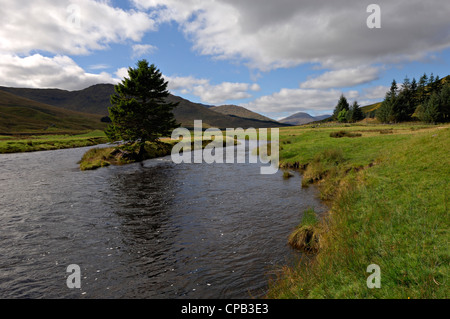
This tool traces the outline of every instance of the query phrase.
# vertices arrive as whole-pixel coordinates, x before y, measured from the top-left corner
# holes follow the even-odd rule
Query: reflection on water
[[[319,211],[324,209],[315,197],[315,188],[301,189],[300,175],[285,181],[281,171],[274,175],[260,175],[260,164],[173,164],[168,157],[120,167],[111,167],[85,172],[79,171],[77,163],[87,148],[43,152],[0,155],[0,298],[245,298],[262,296],[266,288],[268,272],[276,266],[290,261],[295,255],[286,244],[289,233],[300,220],[302,211],[312,206]],[[81,289],[69,290],[66,285],[66,266],[77,263],[81,268]]]

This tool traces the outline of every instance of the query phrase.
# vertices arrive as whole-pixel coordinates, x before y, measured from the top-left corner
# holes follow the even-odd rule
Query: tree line
[[[396,123],[417,120],[429,123],[441,123],[450,121],[450,76],[442,79],[432,73],[429,77],[425,72],[417,82],[414,77],[411,81],[407,76],[399,88],[395,79],[392,81],[390,89],[386,94],[381,106],[375,111],[375,116],[381,123]],[[340,122],[355,122],[363,119],[366,117],[373,117],[373,113],[364,114],[356,101],[350,106],[343,94],[338,101],[333,114],[333,119]]]
[[[406,76],[400,89],[395,79],[392,82],[390,90],[386,93],[385,97],[380,107],[376,112],[376,116],[379,121],[383,123],[395,123],[414,120],[415,118],[421,121],[432,123],[448,122],[450,119],[450,85],[448,78],[440,80],[439,76],[434,77],[433,73],[428,77],[426,73],[417,81],[414,77],[412,81]]]

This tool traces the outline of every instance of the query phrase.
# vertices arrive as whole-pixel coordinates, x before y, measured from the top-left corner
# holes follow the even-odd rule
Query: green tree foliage
[[[341,112],[341,111],[345,110],[346,112],[346,114],[349,110],[349,104],[347,100],[343,94],[341,94],[340,98],[337,104],[333,113],[333,116],[334,120],[338,120],[338,117]]]
[[[337,118],[338,122],[343,123],[347,122],[348,120],[348,115],[349,111],[345,109],[342,109],[339,113]]]
[[[446,81],[446,83],[442,85],[442,88],[440,92],[441,108],[442,121],[445,122],[449,122],[450,120],[450,83]]]
[[[430,85],[429,83],[430,91],[433,92],[440,92],[443,86],[443,84],[439,76],[436,76],[434,82],[433,81]]]
[[[394,114],[394,121],[397,122],[410,121],[415,111],[417,106],[417,102],[415,97],[417,88],[415,81],[411,82],[407,76],[402,85],[402,89],[399,93],[397,97],[397,103],[395,103],[396,108],[393,110]]]
[[[425,102],[427,96],[426,87],[428,83],[428,76],[424,73],[420,79],[419,80],[417,94],[418,104],[421,105]]]
[[[428,81],[428,85],[432,85],[435,81],[435,78],[433,73],[431,73],[429,78]]]
[[[440,106],[440,98],[438,94],[437,93],[433,93],[429,99],[424,104],[420,106],[417,112],[417,114],[420,120],[430,123],[437,123],[441,117],[441,113],[439,112]]]
[[[428,77],[426,72],[417,83],[414,78],[412,82],[406,77],[400,90],[394,78],[390,91],[386,93],[385,98],[381,106],[376,112],[376,116],[378,120],[384,123],[394,123],[412,120],[414,116],[423,121],[431,123],[444,122],[450,121],[449,106],[448,96],[450,95],[449,82],[448,78],[442,79],[432,74]]]
[[[393,118],[394,111],[393,102],[391,98],[390,100],[388,93],[387,93],[384,100],[381,105],[376,111],[376,117],[379,121],[383,123],[387,123],[392,122],[394,117]]]
[[[111,102],[112,106],[109,109],[109,116],[112,122],[105,132],[109,139],[113,141],[122,140],[128,143],[139,143],[139,156],[142,155],[146,141],[154,142],[158,142],[159,137],[170,134],[172,130],[178,126],[176,123],[172,110],[177,104],[165,102],[169,94],[167,88],[168,82],[165,81],[161,73],[154,64],[150,64],[145,60],[140,60],[137,64],[137,68],[128,68],[128,76],[120,83],[115,86],[115,93],[111,97]]]
[[[439,91],[437,90],[432,93],[429,99],[428,99],[421,105],[417,109],[416,113],[419,119],[426,122],[431,123],[446,122],[450,121],[450,85],[448,82],[440,86],[443,88]]]
[[[361,110],[360,106],[357,101],[354,101],[351,107],[347,117],[349,122],[355,123],[365,118],[363,111]]]
[[[396,115],[395,113],[398,108],[398,88],[395,78],[391,85],[390,91],[387,92],[385,98],[380,107],[376,112],[376,116],[379,121],[386,123],[396,122]]]
[[[333,118],[337,121],[343,123],[351,122],[353,123],[361,120],[365,118],[365,116],[359,105],[355,100],[351,107],[350,106],[345,96],[342,93],[333,113]]]

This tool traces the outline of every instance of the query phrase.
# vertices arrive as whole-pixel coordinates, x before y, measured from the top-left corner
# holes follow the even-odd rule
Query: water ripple
[[[267,275],[276,265],[283,264],[294,256],[285,243],[290,231],[299,221],[303,210],[313,205],[319,211],[324,209],[317,200],[315,190],[311,188],[302,190],[300,175],[284,181],[281,171],[275,175],[260,175],[257,164],[185,164],[175,165],[167,158],[150,160],[143,163],[84,172],[79,171],[77,163],[87,148],[44,152],[0,155],[0,298],[247,298],[263,294],[267,285]],[[66,285],[66,267],[71,264],[79,264],[82,275],[82,289],[69,290]]]

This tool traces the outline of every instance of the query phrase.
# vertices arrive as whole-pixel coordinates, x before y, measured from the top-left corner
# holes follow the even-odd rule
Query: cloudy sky
[[[425,72],[443,77],[450,74],[450,2],[446,0],[275,0],[75,0],[71,1],[37,0],[0,0],[0,86],[7,86],[79,90],[97,83],[116,83],[126,76],[128,67],[134,67],[139,59],[146,59],[157,66],[169,82],[169,88],[172,93],[197,102],[214,105],[237,104],[276,119],[301,111],[317,115],[331,112],[341,94],[364,105],[380,101],[394,78],[401,83],[406,76],[418,79]],[[374,19],[376,11],[367,10],[370,4],[377,4],[380,9],[380,20]],[[368,19],[370,23],[380,22],[380,28],[368,28]]]

